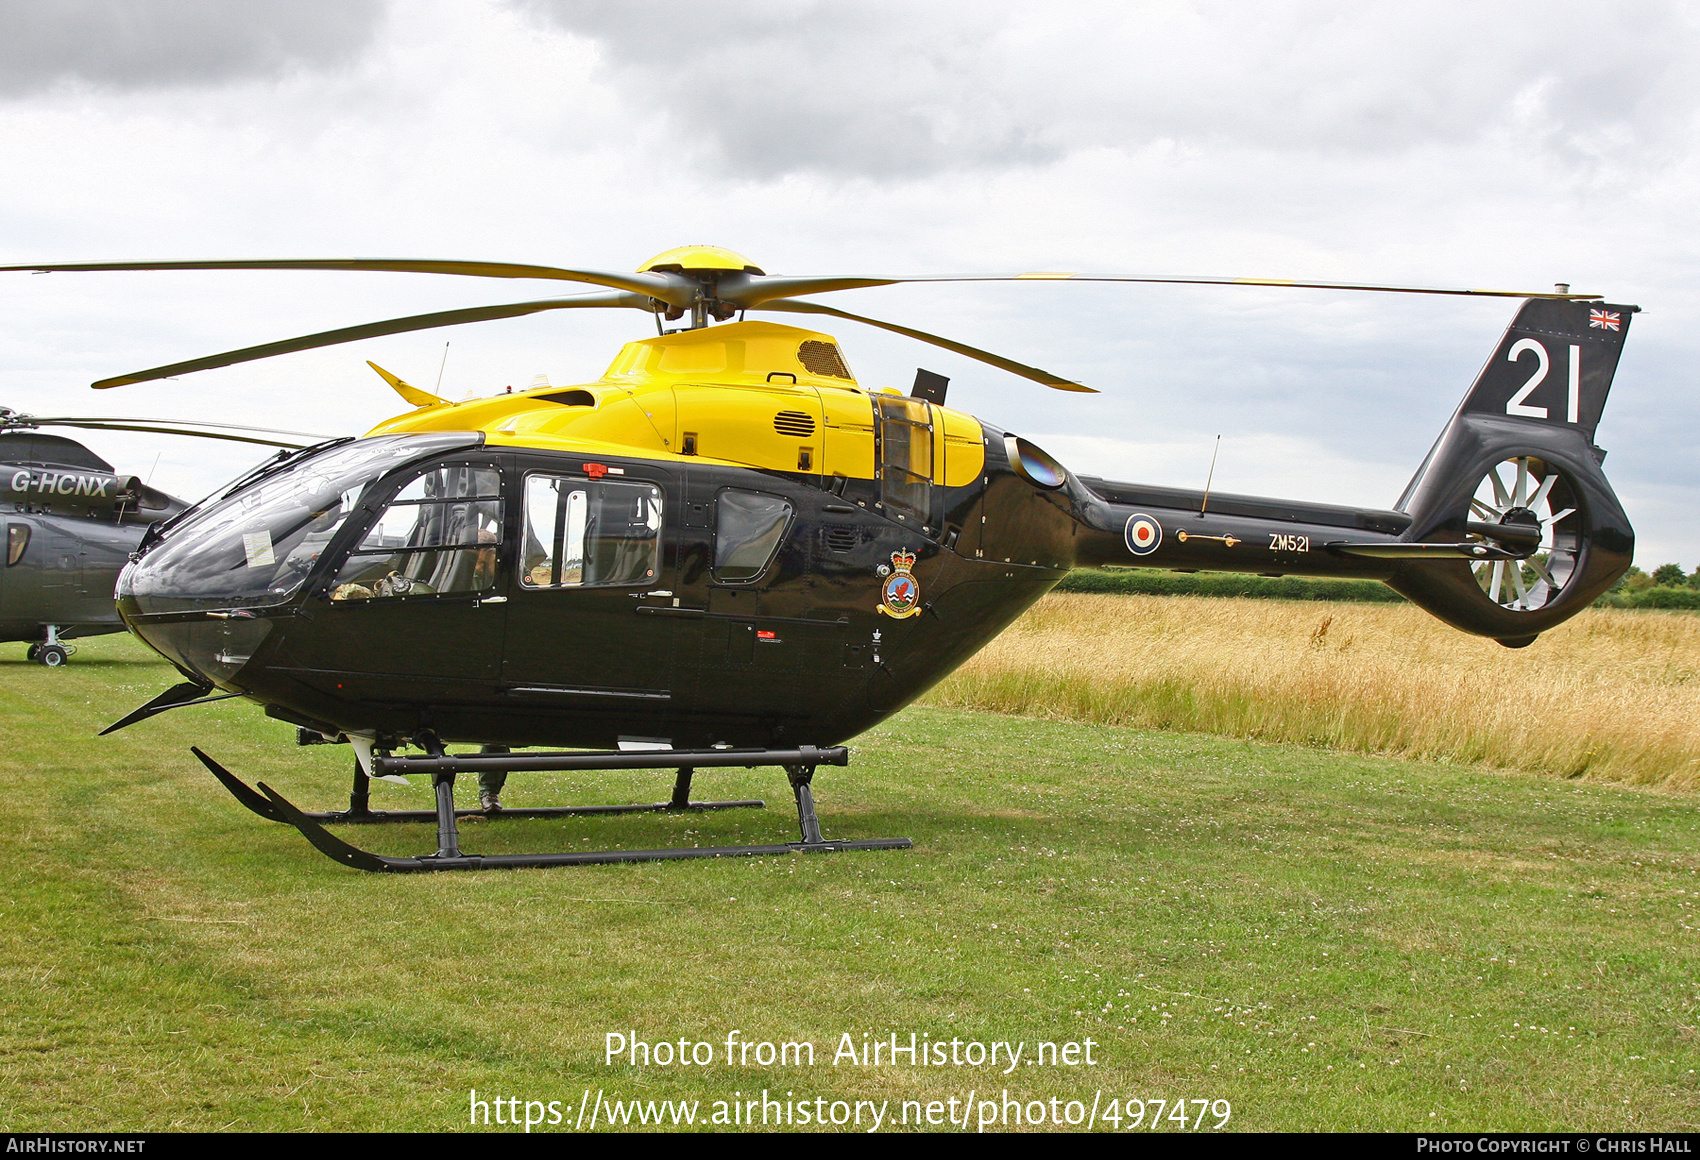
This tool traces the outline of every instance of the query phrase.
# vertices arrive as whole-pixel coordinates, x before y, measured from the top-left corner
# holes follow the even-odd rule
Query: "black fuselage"
[[[525,484],[532,477],[584,480],[584,456],[476,446],[408,463],[372,484],[295,595],[281,604],[193,598],[159,601],[135,594],[151,576],[178,567],[171,531],[134,566],[118,605],[130,627],[196,681],[247,694],[275,717],[329,733],[364,733],[392,743],[427,731],[447,741],[610,748],[623,739],[663,740],[676,747],[826,745],[854,736],[910,702],[996,635],[1064,575],[1073,561],[1076,523],[1067,493],[1043,494],[1010,471],[990,431],[986,472],[972,487],[933,487],[926,514],[900,516],[883,505],[874,481],[822,481],[821,476],[599,456],[595,464],[623,486],[653,485],[662,500],[657,574],[634,583],[541,588],[530,582]],[[489,582],[469,590],[348,599],[337,578],[389,499],[431,462],[500,473],[500,534]],[[755,578],[727,580],[717,566],[718,508],[727,492],[773,497],[792,508],[776,550]],[[884,588],[905,552],[919,595],[914,612],[898,618],[884,608]]]

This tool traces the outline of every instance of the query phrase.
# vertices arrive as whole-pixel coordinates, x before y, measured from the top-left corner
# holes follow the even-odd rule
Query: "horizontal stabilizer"
[[[1430,543],[1395,542],[1358,544],[1343,542],[1325,544],[1328,550],[1338,555],[1395,560],[1430,559],[1505,560],[1525,558],[1526,553],[1522,555],[1480,542]]]

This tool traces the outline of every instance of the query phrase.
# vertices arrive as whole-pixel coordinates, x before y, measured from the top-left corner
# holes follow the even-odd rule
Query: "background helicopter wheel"
[[[58,667],[67,663],[69,654],[67,649],[63,645],[55,644],[46,644],[40,646],[34,658],[46,667]]]
[[[1535,456],[1519,456],[1502,461],[1487,472],[1470,504],[1472,522],[1507,525],[1541,531],[1541,542],[1535,553],[1522,561],[1483,561],[1472,564],[1477,580],[1490,600],[1511,611],[1531,611],[1545,607],[1557,599],[1578,570],[1581,521],[1572,485],[1556,467]]]
[[[26,653],[26,660],[32,662],[38,660],[42,645],[38,643],[33,643],[28,646]]]

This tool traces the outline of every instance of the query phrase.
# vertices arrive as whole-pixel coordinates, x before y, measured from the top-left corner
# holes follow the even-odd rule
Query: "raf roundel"
[[[1135,555],[1148,555],[1157,549],[1162,539],[1162,529],[1160,523],[1151,516],[1143,514],[1135,514],[1129,517],[1125,529],[1125,539],[1128,549]]]

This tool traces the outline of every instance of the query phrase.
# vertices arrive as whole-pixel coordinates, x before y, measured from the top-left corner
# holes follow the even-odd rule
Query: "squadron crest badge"
[[[896,619],[908,618],[920,611],[919,599],[920,591],[919,583],[911,571],[916,560],[915,554],[906,550],[891,553],[892,571],[882,586],[882,601],[878,608],[879,612]]]

